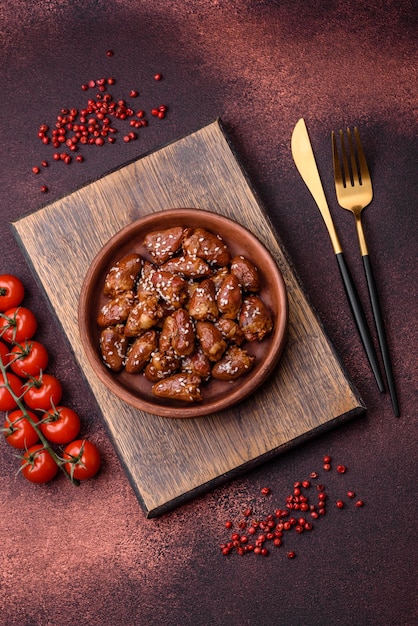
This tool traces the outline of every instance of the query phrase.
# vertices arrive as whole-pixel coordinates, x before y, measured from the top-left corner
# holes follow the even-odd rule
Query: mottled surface
[[[416,604],[416,409],[417,379],[416,356],[417,248],[416,205],[417,10],[414,1],[332,2],[221,0],[98,1],[43,1],[3,0],[0,6],[2,104],[0,118],[2,143],[0,175],[1,241],[0,271],[16,272],[28,287],[27,303],[40,317],[39,337],[51,348],[51,367],[65,386],[65,400],[82,414],[85,434],[100,445],[105,462],[98,478],[76,490],[62,478],[45,487],[34,487],[15,474],[18,463],[5,443],[0,446],[0,526],[2,545],[0,576],[0,622],[6,626],[63,626],[70,622],[110,625],[211,624],[224,626],[315,625],[414,625],[418,619]],[[248,172],[332,340],[369,409],[364,417],[321,437],[159,519],[146,521],[109,441],[100,415],[26,260],[12,236],[9,223],[118,166],[206,124],[221,116]],[[355,123],[360,127],[374,182],[375,199],[363,216],[389,336],[403,416],[394,419],[387,396],[378,393],[354,329],[323,223],[292,163],[289,147],[292,128],[300,116],[305,117],[346,254],[364,301],[368,302],[352,217],[336,207],[333,195],[329,132],[333,128]],[[40,180],[30,169],[52,153],[36,136],[39,123],[53,124],[61,108],[83,105],[86,98],[79,86],[91,78],[116,77],[115,96],[126,97],[132,87],[140,89],[139,106],[147,109],[163,102],[171,107],[167,118],[142,130],[139,141],[85,151],[85,164],[53,164],[41,175],[51,189],[47,197],[39,192]],[[362,510],[331,508],[311,534],[285,540],[298,553],[295,561],[287,561],[284,546],[265,558],[220,555],[218,545],[228,537],[223,521],[237,517],[249,502],[262,514],[282,505],[295,480],[321,467],[324,453],[348,466],[347,475],[323,477],[332,495],[352,487],[367,502]],[[273,489],[269,500],[263,500],[258,492],[265,484]],[[160,84],[151,80],[155,71],[164,74]]]

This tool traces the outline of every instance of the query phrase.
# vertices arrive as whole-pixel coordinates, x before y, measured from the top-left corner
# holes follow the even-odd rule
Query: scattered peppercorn
[[[62,108],[50,130],[50,126],[46,124],[40,124],[37,136],[45,146],[51,144],[56,151],[65,146],[72,152],[77,152],[83,147],[89,145],[102,146],[115,143],[118,130],[113,124],[113,120],[121,121],[129,121],[131,126],[136,129],[148,126],[148,122],[145,118],[146,112],[141,109],[137,113],[122,99],[117,100],[108,91],[108,87],[116,83],[115,77],[101,77],[97,79],[92,78],[81,85],[81,89],[84,93],[95,88],[96,92],[95,97],[89,97],[83,108]],[[165,103],[151,110],[151,114],[158,119],[164,119],[169,108]],[[52,159],[57,162],[63,161],[67,165],[71,163],[72,159],[68,154],[55,152]],[[123,135],[123,140],[126,144],[138,139],[138,133],[131,132]],[[136,98],[140,95],[137,90],[131,89],[129,94],[131,98]],[[35,165],[32,169],[33,174],[40,174],[40,168]],[[82,163],[85,159],[80,155],[74,160],[78,163]],[[162,78],[162,74],[154,74],[154,79],[159,82]],[[40,189],[44,193],[49,189],[43,184]],[[42,167],[48,167],[48,161],[42,160]],[[113,51],[109,50],[105,53],[109,57],[113,56]],[[136,120],[131,119],[136,116]]]
[[[289,537],[311,532],[314,528],[314,524],[299,513],[304,513],[315,520],[326,515],[328,495],[324,484],[318,484],[314,492],[318,495],[315,503],[308,495],[311,484],[310,480],[296,480],[293,485],[292,491],[285,499],[284,508],[277,508],[271,513],[260,519],[249,520],[253,513],[253,507],[246,506],[242,511],[242,518],[235,524],[240,532],[233,530],[233,523],[230,519],[225,522],[225,528],[233,531],[229,542],[220,545],[221,553],[225,556],[235,552],[239,555],[252,554],[266,556],[270,553],[266,544],[272,541],[274,548],[280,548]],[[347,506],[343,499],[336,499],[335,504],[338,509],[342,509]],[[330,466],[326,471],[331,471],[331,457],[326,455],[323,460],[324,465]],[[264,496],[269,495],[272,490],[268,487],[263,487],[259,492]],[[289,550],[286,554],[287,558],[291,559],[295,558],[296,554],[295,550]],[[344,474],[347,467],[338,465],[336,469],[338,473]],[[356,508],[360,508],[364,506],[363,500],[358,499],[355,504]],[[351,490],[345,492],[350,499],[355,498],[355,492]],[[310,472],[310,478],[319,478],[319,472]],[[292,516],[288,515],[292,510]],[[245,528],[245,534],[241,534]]]

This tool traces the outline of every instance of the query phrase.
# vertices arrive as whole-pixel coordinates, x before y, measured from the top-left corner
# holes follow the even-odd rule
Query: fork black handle
[[[336,258],[339,266],[340,271],[352,312],[355,321],[369,362],[380,392],[383,392],[385,388],[372,338],[364,312],[353,280],[344,256],[342,252],[336,254]]]
[[[367,254],[362,256],[363,264],[370,297],[371,304],[374,318],[385,371],[394,414],[396,417],[400,417],[400,412],[390,355],[380,302],[376,285],[373,271],[369,255]]]

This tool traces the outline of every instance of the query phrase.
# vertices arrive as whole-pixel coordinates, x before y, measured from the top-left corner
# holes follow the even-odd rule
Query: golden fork
[[[349,210],[354,214],[356,227],[370,298],[375,323],[394,413],[397,418],[400,414],[398,402],[390,356],[380,303],[368,251],[361,219],[362,210],[371,203],[373,196],[372,183],[357,127],[355,127],[353,133],[347,127],[346,136],[348,147],[348,153],[346,147],[345,134],[341,129],[339,133],[342,167],[339,155],[336,134],[332,130],[332,147],[335,187],[338,202],[342,208]]]

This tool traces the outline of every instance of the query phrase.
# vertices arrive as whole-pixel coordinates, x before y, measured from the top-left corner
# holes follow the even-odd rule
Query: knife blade
[[[302,178],[314,199],[319,209],[328,231],[340,271],[346,293],[354,319],[370,365],[380,391],[384,392],[384,384],[372,338],[363,308],[360,301],[357,290],[345,259],[341,245],[330,212],[319,173],[305,121],[302,117],[295,125],[291,139],[291,150],[294,162]]]

